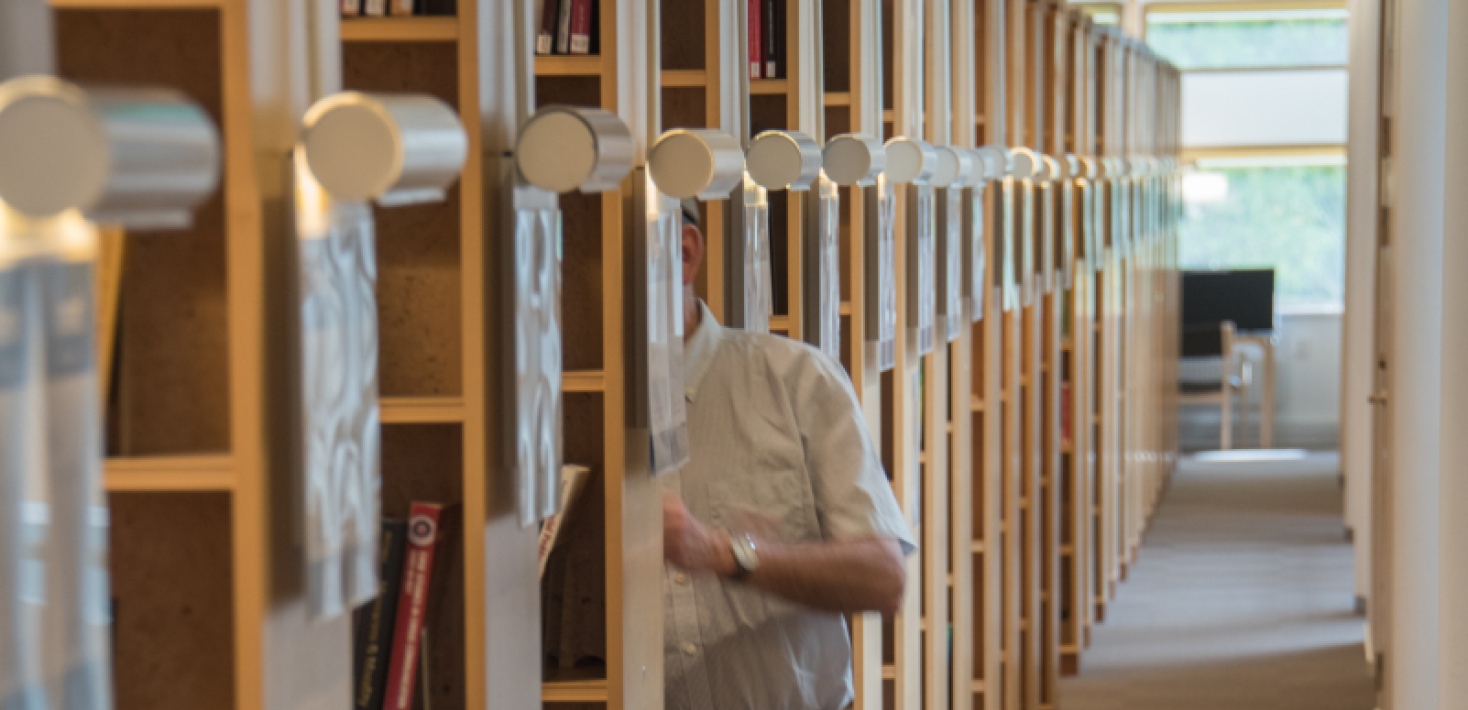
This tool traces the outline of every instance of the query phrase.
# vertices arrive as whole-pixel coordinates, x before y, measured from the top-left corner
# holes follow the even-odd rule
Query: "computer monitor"
[[[1182,275],[1182,356],[1187,357],[1217,356],[1222,354],[1220,327],[1224,321],[1232,321],[1239,331],[1269,331],[1274,329],[1274,272],[1271,268],[1221,271],[1184,271]]]

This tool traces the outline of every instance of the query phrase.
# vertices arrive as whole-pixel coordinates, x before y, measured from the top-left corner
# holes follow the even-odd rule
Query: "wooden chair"
[[[1234,322],[1226,321],[1221,324],[1222,360],[1220,370],[1220,378],[1216,381],[1192,382],[1181,382],[1179,400],[1180,405],[1219,405],[1221,409],[1220,449],[1227,450],[1232,449],[1233,421],[1233,400],[1235,393],[1239,393],[1241,402],[1247,402],[1252,376],[1251,369],[1247,361],[1241,358],[1237,349],[1238,339]],[[1240,365],[1235,368],[1236,360]]]

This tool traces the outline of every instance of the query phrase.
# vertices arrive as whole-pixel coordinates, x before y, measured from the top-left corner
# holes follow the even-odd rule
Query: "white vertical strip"
[[[1367,399],[1371,396],[1373,373],[1376,248],[1378,211],[1379,63],[1380,4],[1378,0],[1352,0],[1350,11],[1350,51],[1348,127],[1348,183],[1342,364],[1341,460],[1345,479],[1345,517],[1355,542],[1355,595],[1369,605],[1371,546],[1370,483],[1372,467],[1372,406]]]
[[[1440,529],[1439,649],[1439,696],[1443,710],[1468,709],[1468,605],[1463,601],[1468,598],[1468,437],[1453,435],[1468,428],[1468,345],[1468,237],[1468,202],[1461,197],[1468,193],[1468,5],[1458,0],[1444,0],[1446,18],[1440,26],[1447,32],[1445,178],[1440,188],[1426,186],[1444,200],[1444,255],[1443,312],[1442,428],[1450,434],[1443,439],[1441,456]]]
[[[1390,710],[1434,710],[1438,707],[1439,511],[1443,390],[1442,349],[1445,143],[1449,4],[1458,0],[1402,0],[1399,4],[1399,26],[1394,39],[1398,60],[1393,80],[1398,90],[1392,140],[1394,193],[1391,226],[1394,265],[1392,311],[1394,337],[1390,348],[1393,529],[1392,544],[1391,631],[1386,660],[1388,672],[1387,702]]]

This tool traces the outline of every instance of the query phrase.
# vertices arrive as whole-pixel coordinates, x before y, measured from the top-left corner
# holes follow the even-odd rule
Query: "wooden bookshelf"
[[[503,482],[497,369],[509,355],[495,323],[505,265],[496,213],[501,166],[482,162],[509,149],[477,128],[515,125],[513,88],[534,104],[602,106],[625,118],[643,148],[662,126],[722,127],[746,138],[766,128],[800,129],[820,141],[839,132],[924,136],[938,145],[1024,147],[1057,160],[1177,155],[1177,75],[1138,45],[1053,2],[982,0],[939,8],[913,0],[787,0],[785,76],[730,84],[730,66],[745,67],[744,28],[724,26],[744,1],[601,0],[600,55],[523,57],[516,88],[494,82],[511,50],[478,44],[502,25],[501,4],[462,3],[458,17],[352,18],[340,23],[342,88],[432,94],[455,106],[471,137],[470,161],[445,202],[376,212],[384,514],[400,516],[414,499],[460,504],[464,527],[446,548],[427,656],[430,702],[442,710],[487,710],[502,703],[637,710],[661,706],[661,492],[629,430],[627,340],[633,331],[624,211],[631,191],[563,197],[563,309],[565,460],[594,469],[580,519],[542,583],[533,575],[535,531],[515,521]],[[1176,458],[1177,261],[1174,178],[1138,171],[1054,182],[996,181],[981,188],[988,266],[982,317],[923,357],[904,344],[894,371],[882,373],[866,352],[865,194],[841,189],[841,356],[922,551],[909,560],[910,593],[897,616],[857,615],[852,626],[857,708],[1019,710],[1063,706],[1056,678],[1074,668],[1137,551]],[[271,86],[304,82],[304,68],[264,74],[283,40],[252,24],[252,6],[208,0],[55,0],[61,73],[80,82],[166,85],[185,92],[221,126],[226,169],[221,188],[182,236],[128,235],[104,478],[112,508],[119,707],[257,709],[317,696],[350,675],[349,624],[310,625],[299,597],[271,585],[300,571],[281,526],[290,487],[281,415],[297,404],[278,388],[284,334],[278,316],[280,186],[261,179],[299,117]],[[803,225],[785,194],[770,197],[777,294],[772,330],[802,337]],[[704,203],[711,262],[698,291],[721,317],[733,284],[723,283],[722,203]],[[634,26],[662,11],[657,47],[632,48]],[[905,238],[898,229],[899,337],[906,343]],[[584,614],[558,607],[571,592],[601,596]],[[655,96],[641,102],[638,82],[657,75]],[[1067,281],[1061,255],[1068,243],[1078,257]],[[1004,259],[1013,259],[1015,283],[1004,283]]]

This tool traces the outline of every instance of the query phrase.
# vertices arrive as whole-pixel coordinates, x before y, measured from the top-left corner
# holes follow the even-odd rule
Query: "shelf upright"
[[[1101,463],[1101,485],[1098,491],[1099,519],[1098,552],[1098,618],[1103,619],[1102,611],[1114,596],[1121,572],[1121,519],[1123,422],[1120,392],[1122,353],[1121,304],[1124,237],[1122,229],[1120,162],[1122,81],[1120,73],[1120,36],[1108,27],[1098,41],[1100,107],[1099,116],[1100,153],[1105,173],[1099,193],[1103,238],[1102,271],[1098,279],[1099,374],[1098,381],[1098,450]]]
[[[882,0],[826,0],[821,7],[823,110],[823,121],[827,134],[856,133],[882,138]],[[841,261],[845,272],[841,280],[841,308],[842,358],[861,404],[866,425],[875,437],[883,431],[883,395],[881,365],[867,346],[868,337],[866,313],[868,290],[878,288],[867,280],[866,238],[877,233],[875,200],[877,187],[842,187],[841,192]],[[884,664],[881,614],[867,613],[852,617],[853,665],[857,710],[883,707]]]
[[[950,490],[954,473],[951,461],[951,357],[954,352],[946,316],[963,317],[963,313],[943,314],[934,318],[931,351],[921,357],[921,391],[917,393],[920,408],[921,486],[921,552],[923,573],[920,586],[912,589],[922,593],[923,627],[923,707],[952,707],[949,627],[951,621],[950,558],[951,528]],[[952,96],[951,5],[950,0],[925,0],[922,15],[924,24],[921,47],[922,73],[922,123],[919,136],[942,151],[952,143]],[[933,204],[939,226],[946,231],[946,204],[962,191],[945,186],[936,186]],[[935,277],[932,298],[941,303],[947,296],[935,286],[943,281]],[[934,240],[949,240],[945,234],[934,234]],[[937,263],[934,270],[947,270],[947,264]]]
[[[1038,705],[1044,708],[1055,708],[1058,703],[1061,609],[1064,599],[1061,580],[1062,547],[1061,543],[1065,448],[1062,427],[1062,390],[1065,386],[1065,348],[1063,326],[1071,284],[1073,252],[1065,248],[1071,234],[1064,210],[1070,201],[1065,123],[1068,105],[1067,16],[1060,4],[1046,3],[1037,8],[1037,26],[1044,51],[1039,54],[1039,87],[1043,143],[1047,165],[1047,182],[1038,199],[1037,212],[1040,225],[1042,279],[1044,286],[1041,323],[1042,460],[1041,464],[1039,522],[1041,596],[1038,635],[1040,656]]]
[[[633,283],[634,193],[643,190],[645,152],[660,126],[660,21],[658,0],[600,0],[600,20],[596,28],[599,54],[573,57],[539,56],[535,59],[535,103],[599,106],[617,115],[630,127],[636,147],[635,170],[620,190],[598,195],[567,194],[561,197],[564,251],[563,303],[599,304],[599,308],[563,308],[565,384],[579,383],[565,394],[566,460],[593,468],[592,480],[580,503],[580,526],[565,530],[567,548],[552,562],[542,586],[548,661],[554,655],[561,663],[545,669],[541,698],[546,705],[578,704],[615,710],[650,710],[663,705],[661,485],[649,475],[647,431],[632,427],[629,401],[638,386],[630,345],[640,317],[631,306],[634,290],[646,286]],[[600,596],[600,604],[581,604],[579,595]],[[592,658],[601,658],[606,665],[584,666]]]
[[[973,352],[974,464],[976,482],[974,492],[975,525],[974,530],[976,604],[974,682],[974,707],[983,710],[1008,709],[1007,688],[1013,687],[1006,658],[1013,629],[1008,612],[1012,591],[1008,572],[1012,559],[1007,528],[1009,477],[1005,367],[1006,286],[1003,267],[1008,236],[1004,228],[1006,178],[1001,174],[984,187],[983,211],[985,248],[988,256],[985,278],[983,316],[976,326]],[[1005,45],[1007,0],[973,0],[975,67],[972,77],[977,115],[974,122],[978,143],[997,150],[995,169],[1003,174],[1008,122],[1006,96],[1008,58]]]
[[[1060,675],[1073,675],[1079,672],[1080,656],[1090,629],[1092,604],[1090,579],[1093,467],[1091,423],[1092,331],[1089,327],[1090,297],[1095,257],[1091,252],[1090,186],[1087,174],[1090,165],[1090,67],[1088,47],[1089,20],[1081,12],[1072,10],[1063,28],[1067,62],[1066,107],[1062,119],[1069,173],[1064,188],[1069,197],[1060,215],[1067,230],[1066,238],[1075,257],[1072,269],[1072,283],[1064,304],[1065,324],[1062,329],[1065,397],[1062,402],[1069,425],[1062,428],[1063,498],[1061,529],[1061,584]]]
[[[984,375],[974,367],[977,357],[976,343],[981,341],[980,309],[989,299],[976,303],[965,295],[959,321],[959,338],[950,345],[948,401],[950,462],[949,475],[949,567],[952,640],[949,686],[951,710],[969,710],[979,706],[974,695],[983,678],[975,666],[988,628],[977,605],[982,596],[975,588],[982,586],[976,562],[976,542],[982,540],[981,528],[984,515],[981,496],[983,467],[976,457],[983,448],[980,433],[981,412],[974,405],[983,401],[975,394],[975,381]],[[950,63],[948,120],[949,144],[980,160],[977,151],[979,102],[977,77],[980,69],[976,39],[978,9],[972,0],[958,0],[950,4],[948,27],[936,30],[947,33],[948,57]],[[986,177],[970,177],[961,197],[949,197],[965,201],[964,239],[968,239],[973,229],[982,228],[984,215],[980,201]],[[971,274],[982,291],[984,273]],[[975,175],[984,174],[982,165],[975,169]]]
[[[107,237],[106,243],[126,242],[120,261],[114,359],[99,361],[99,374],[115,383],[105,395],[107,444],[104,477],[110,517],[110,583],[114,600],[114,692],[118,708],[265,708],[265,621],[269,602],[265,422],[264,281],[261,203],[257,192],[246,9],[240,3],[131,0],[123,2],[53,2],[57,75],[79,84],[164,87],[177,90],[205,110],[220,131],[223,172],[219,191],[198,209],[191,227],[159,237],[139,229]]]
[[[910,232],[909,212],[918,208],[909,198],[909,186],[899,185],[896,189],[895,241],[896,325],[897,341],[895,365],[890,375],[890,402],[884,396],[884,432],[890,432],[889,472],[899,504],[918,540],[923,540],[921,438],[922,414],[922,358],[918,353],[918,324],[909,322],[910,269],[908,265],[909,241],[918,237]],[[886,72],[891,75],[894,137],[921,138],[923,134],[925,13],[925,0],[890,0],[893,44],[891,65]],[[893,707],[897,710],[917,710],[923,703],[922,555],[907,558],[909,586],[901,607],[891,622],[894,666]]]

